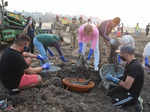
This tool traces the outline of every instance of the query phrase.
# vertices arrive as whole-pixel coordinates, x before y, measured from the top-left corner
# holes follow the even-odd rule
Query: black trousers
[[[108,93],[108,97],[109,95],[112,99],[112,102],[114,106],[122,106],[120,107],[130,106],[136,104],[138,100],[137,101],[137,97],[136,99],[133,95],[130,95],[132,94],[128,92],[125,88],[118,86],[119,87],[115,87],[111,89]]]
[[[53,42],[55,43],[51,43],[48,45],[49,47],[53,47],[56,48],[57,51],[60,56],[63,56],[63,54],[61,50],[60,45],[58,42]],[[47,47],[48,46],[45,46],[44,46],[46,50],[47,50]]]
[[[34,53],[34,49],[33,38],[30,38],[31,40],[29,47],[31,53]]]
[[[148,36],[149,32],[149,30],[146,30],[146,36]]]

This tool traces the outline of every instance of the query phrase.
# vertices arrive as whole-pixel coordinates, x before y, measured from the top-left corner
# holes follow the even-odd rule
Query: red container
[[[117,37],[121,37],[121,32],[119,30],[117,33]]]
[[[88,81],[86,79],[78,78],[64,78],[62,81],[65,86],[67,86],[68,89],[73,91],[82,92],[86,92],[93,88],[95,85],[96,84],[92,81],[89,82],[88,85],[83,85],[71,83],[74,81],[77,82],[83,82]]]

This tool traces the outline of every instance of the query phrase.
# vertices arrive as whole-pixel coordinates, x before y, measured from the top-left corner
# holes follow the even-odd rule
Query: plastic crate
[[[7,29],[9,30],[3,30],[2,33],[2,37],[4,41],[11,41],[15,39],[16,34],[15,30]]]

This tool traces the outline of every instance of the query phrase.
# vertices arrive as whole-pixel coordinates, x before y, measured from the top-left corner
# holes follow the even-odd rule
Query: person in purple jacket
[[[107,55],[110,55],[110,50],[111,50],[110,46],[112,41],[111,40],[110,36],[109,35],[116,26],[120,24],[120,18],[118,17],[115,18],[111,20],[108,20],[104,21],[99,25],[101,26],[98,26],[100,36],[101,36],[100,40],[101,44],[100,42],[100,47],[101,51],[105,50],[103,49],[104,47],[104,43],[105,43],[107,47],[106,53],[105,56],[106,54],[108,58],[109,56]],[[110,58],[109,59],[109,63],[111,61]]]
[[[79,50],[79,54],[83,55],[84,56],[85,56],[86,44],[89,43],[91,44],[91,46],[87,59],[86,57],[87,61],[90,61],[91,57],[93,54],[94,52],[94,70],[97,71],[99,70],[99,66],[98,68],[99,64],[99,32],[97,28],[94,24],[90,24],[88,23],[86,24],[82,24],[84,25],[80,26],[78,33],[78,38]]]

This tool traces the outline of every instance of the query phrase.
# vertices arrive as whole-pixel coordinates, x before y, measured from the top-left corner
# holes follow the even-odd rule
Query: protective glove
[[[79,44],[79,52],[81,55],[83,47],[83,43],[81,41]]]
[[[69,61],[65,59],[64,56],[61,56],[60,58],[63,62],[67,62]]]
[[[90,60],[92,55],[94,51],[93,49],[90,49],[87,60]]]
[[[36,58],[42,61],[44,61],[45,58],[39,54],[39,56],[38,54]]]
[[[121,59],[119,53],[117,56],[117,60],[119,64],[121,63]]]
[[[145,57],[145,66],[149,66],[149,61],[148,57]]]
[[[52,56],[53,58],[54,55],[52,51],[48,48],[47,49],[51,57]]]
[[[47,70],[50,69],[50,64],[48,63],[44,63],[46,64],[42,65],[42,68]]]
[[[120,81],[120,79],[114,77],[110,74],[107,74],[105,77],[106,79],[115,83],[116,84],[118,84]]]

